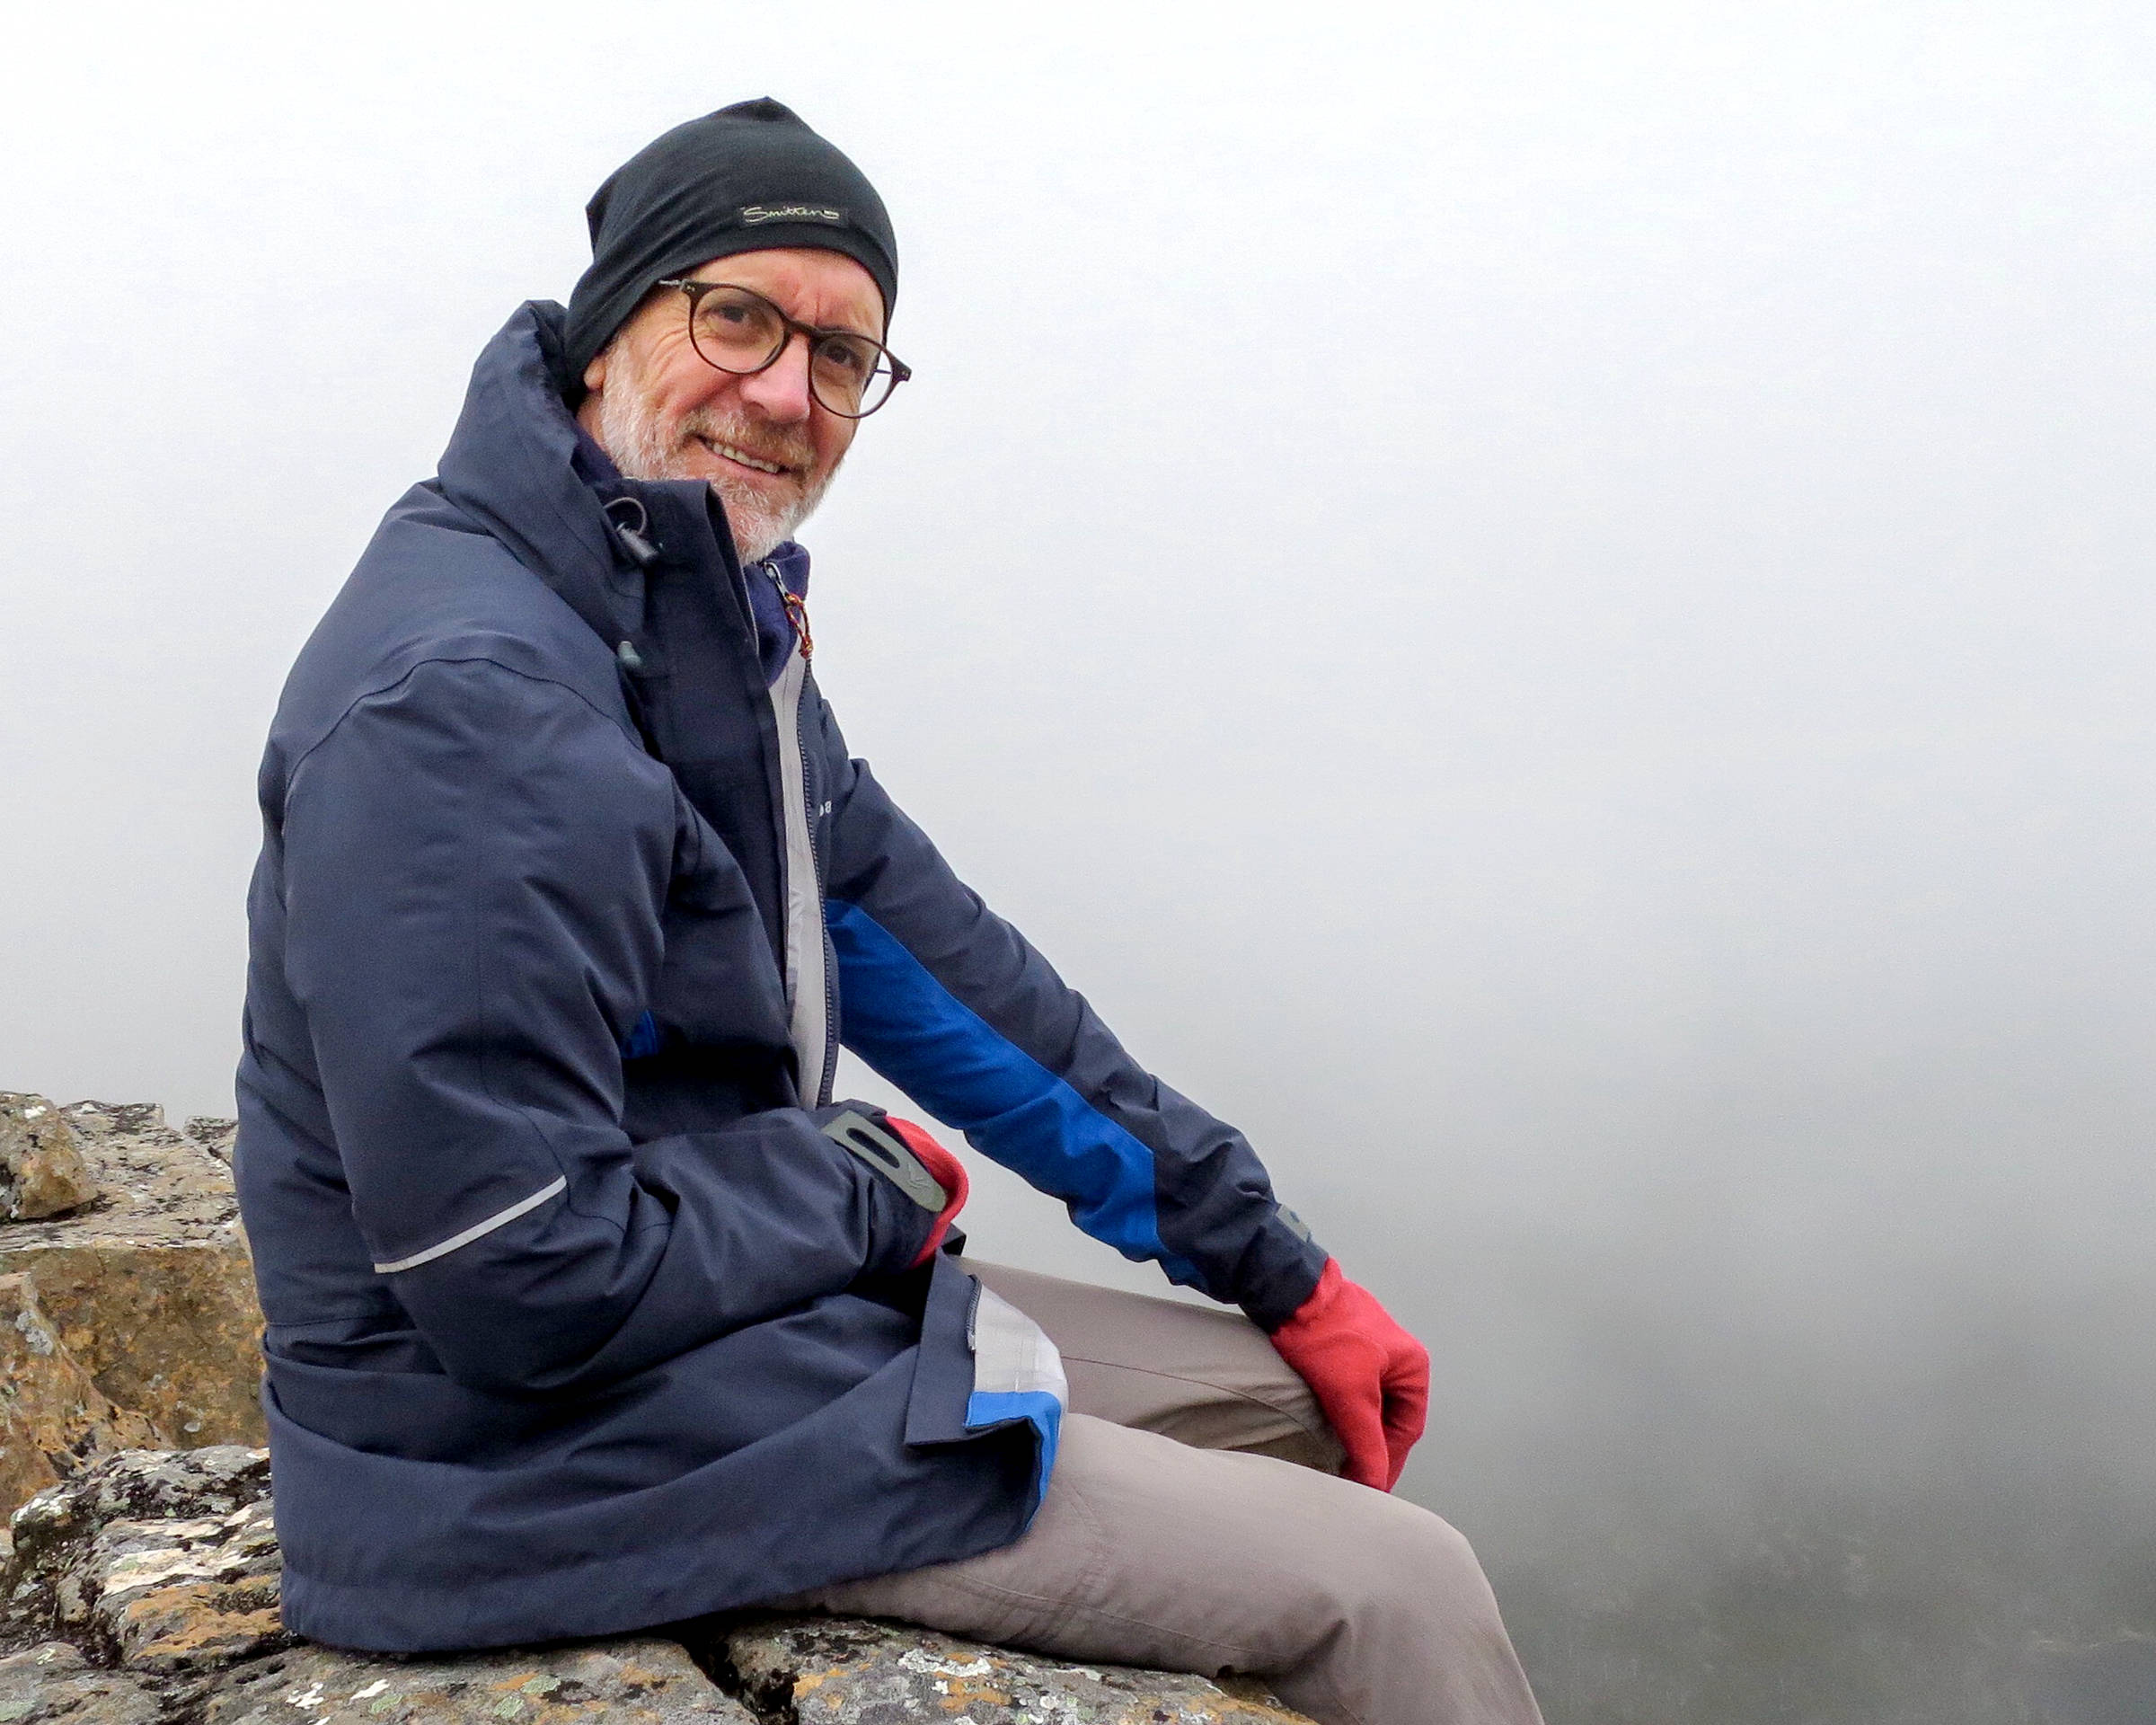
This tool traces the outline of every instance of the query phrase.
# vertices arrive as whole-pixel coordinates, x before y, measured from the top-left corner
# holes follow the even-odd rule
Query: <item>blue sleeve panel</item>
[[[846,1045],[920,1104],[1038,1189],[1067,1202],[1077,1225],[1134,1261],[1158,1261],[1172,1280],[1187,1286],[1206,1286],[1200,1271],[1165,1247],[1160,1236],[1153,1151],[1024,1050],[1006,1039],[940,982],[913,953],[858,906],[832,899],[826,912],[841,969],[843,1032]]]
[[[1241,1307],[1268,1331],[1286,1321],[1312,1294],[1328,1255],[1277,1199],[1264,1167],[1244,1137],[1144,1071],[1088,1004],[1019,933],[959,880],[921,830],[892,803],[863,763],[849,759],[827,707],[821,715],[832,786],[828,923],[839,966],[843,1042],[931,1113],[961,1130],[976,1148],[1066,1204],[1078,1225],[1131,1259],[1157,1261],[1171,1279]]]

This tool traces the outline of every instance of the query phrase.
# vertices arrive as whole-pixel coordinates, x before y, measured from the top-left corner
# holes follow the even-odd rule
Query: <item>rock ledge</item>
[[[281,1561],[255,1394],[260,1319],[228,1170],[232,1122],[196,1119],[176,1132],[155,1106],[83,1102],[59,1110],[38,1096],[0,1092],[0,1512],[18,1504],[0,1541],[0,1725],[1309,1725],[1258,1687],[1124,1668],[1080,1666],[956,1640],[911,1626],[839,1618],[738,1614],[605,1641],[444,1656],[386,1658],[296,1642],[278,1620]]]
[[[362,1725],[618,1722],[630,1725],[1308,1725],[1259,1687],[1107,1666],[1082,1666],[976,1644],[901,1624],[800,1615],[731,1614],[649,1633],[543,1648],[395,1659],[296,1643],[277,1619],[280,1571],[266,1451],[224,1445],[190,1451],[130,1451],[101,1461],[25,1502],[12,1517],[13,1552],[0,1568],[0,1721],[62,1725]]]

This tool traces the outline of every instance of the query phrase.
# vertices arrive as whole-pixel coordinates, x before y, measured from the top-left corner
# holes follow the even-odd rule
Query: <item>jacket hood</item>
[[[558,379],[565,312],[557,303],[531,300],[519,308],[483,349],[475,363],[463,410],[437,468],[444,494],[500,541],[611,646],[638,633],[643,607],[641,572],[617,533],[622,525],[649,530],[654,510],[676,518],[704,516],[711,507],[708,488],[695,482],[637,482],[579,471],[580,430],[563,402]],[[608,506],[630,497],[640,506],[614,519]]]

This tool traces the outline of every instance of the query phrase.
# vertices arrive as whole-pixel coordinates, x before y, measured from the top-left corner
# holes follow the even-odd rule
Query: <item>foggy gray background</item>
[[[479,347],[525,296],[565,296],[587,254],[580,205],[610,168],[667,125],[744,96],[775,93],[856,156],[894,210],[903,260],[893,346],[916,368],[809,526],[819,671],[856,751],[1159,1074],[1251,1134],[1291,1202],[1435,1351],[1435,1420],[1406,1488],[1467,1528],[1491,1567],[1553,1721],[2025,1720],[2037,1647],[2156,1628],[2152,1121],[2152,375],[2156,349],[2156,20],[2130,4],[786,6],[715,4],[53,9],[6,26],[0,590],[0,1086],[230,1113],[259,748],[287,665],[391,500],[433,467]],[[968,1216],[983,1254],[1158,1288],[993,1170]]]

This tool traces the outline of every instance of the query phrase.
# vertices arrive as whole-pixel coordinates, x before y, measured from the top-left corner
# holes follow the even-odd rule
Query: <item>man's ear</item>
[[[606,374],[606,355],[603,352],[589,362],[584,371],[582,380],[586,391],[589,394],[596,394],[602,392]]]

